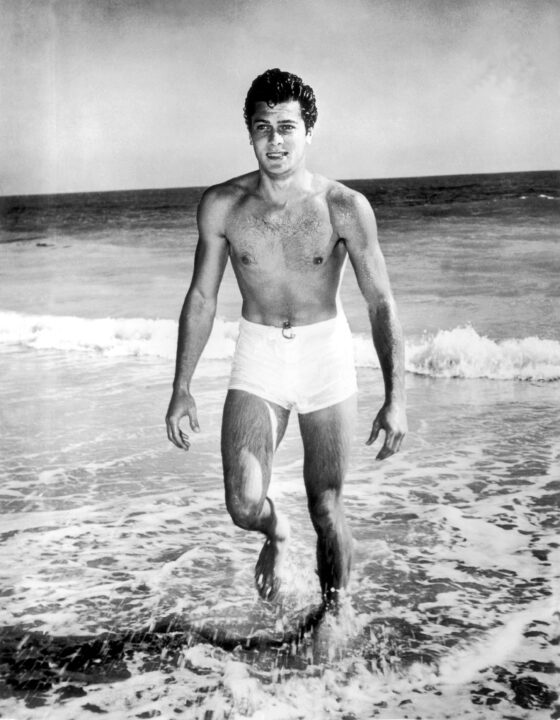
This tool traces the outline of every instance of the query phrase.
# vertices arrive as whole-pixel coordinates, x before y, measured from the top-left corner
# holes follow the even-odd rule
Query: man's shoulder
[[[248,173],[211,186],[205,190],[199,203],[197,216],[199,227],[213,228],[216,232],[223,234],[229,218],[239,205],[251,192],[251,188],[255,181],[254,177],[255,173]]]
[[[201,201],[202,205],[230,205],[237,202],[253,192],[256,181],[257,172],[251,172],[227,180],[209,187],[204,192]]]
[[[328,185],[326,193],[327,200],[332,210],[343,210],[347,212],[353,210],[357,211],[365,205],[371,207],[366,197],[361,193],[353,189],[341,182],[333,180],[328,180]]]
[[[329,180],[326,189],[325,195],[333,223],[337,227],[341,229],[346,228],[357,223],[360,224],[368,218],[374,217],[372,208],[367,198],[361,193],[338,181]]]

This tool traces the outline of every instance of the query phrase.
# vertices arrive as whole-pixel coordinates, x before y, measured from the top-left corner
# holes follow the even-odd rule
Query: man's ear
[[[312,140],[313,132],[313,128],[309,128],[309,129],[306,134],[306,140],[307,144],[311,144]]]

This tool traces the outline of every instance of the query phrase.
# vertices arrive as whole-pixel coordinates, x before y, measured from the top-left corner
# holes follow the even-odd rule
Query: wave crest
[[[560,342],[536,337],[495,341],[477,333],[473,327],[467,326],[425,335],[420,338],[409,340],[406,345],[406,370],[411,373],[444,378],[483,378],[505,380],[527,380],[552,381],[560,379]],[[99,353],[105,356],[136,356],[174,359],[176,350],[177,324],[175,320],[135,318],[108,318],[90,319],[68,316],[26,315],[15,312],[0,312],[0,346],[18,346],[42,349]],[[217,318],[203,356],[203,360],[229,360],[233,355],[238,329],[238,323]],[[364,334],[354,334],[355,361],[358,367],[380,367],[370,337]]]
[[[418,373],[440,377],[539,380],[551,381],[560,379],[560,342],[532,337],[494,341],[477,333],[474,328],[469,326],[454,329],[450,331],[440,331],[434,336],[428,337],[408,350],[408,369]]]
[[[496,380],[527,380],[552,381],[560,379],[560,342],[553,340],[534,337],[496,341],[478,334],[471,325],[447,330],[441,330],[434,334],[426,334],[420,339],[406,342],[406,370],[412,373],[441,378],[484,378]],[[362,334],[355,338],[357,365],[379,367],[379,363],[371,347],[371,340]]]
[[[110,357],[123,356],[141,356],[173,359],[176,353],[177,333],[177,321],[164,319],[128,318],[98,318],[90,319],[72,316],[26,315],[14,312],[0,312],[0,345],[13,345],[41,349],[96,352]],[[232,356],[238,329],[238,323],[216,319],[212,334],[203,354],[205,359],[225,359]]]

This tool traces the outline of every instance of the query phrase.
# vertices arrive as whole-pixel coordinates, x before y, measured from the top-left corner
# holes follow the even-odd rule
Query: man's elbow
[[[182,312],[190,316],[208,317],[212,318],[215,316],[217,305],[217,300],[215,296],[209,296],[195,288],[191,288],[187,294]]]
[[[379,323],[391,318],[396,318],[397,315],[396,310],[396,304],[392,295],[384,295],[368,302],[368,311],[371,322]]]

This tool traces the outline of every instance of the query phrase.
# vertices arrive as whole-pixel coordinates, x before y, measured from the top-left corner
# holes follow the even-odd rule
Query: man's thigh
[[[327,490],[340,491],[349,462],[351,445],[354,435],[357,413],[357,398],[355,394],[345,400],[332,406],[313,412],[299,415],[300,429],[304,447],[304,475],[307,492],[310,498]]]
[[[284,435],[290,412],[284,408],[245,391],[232,389],[227,394],[223,414],[221,443],[226,491],[230,490],[238,494],[250,494],[254,499],[257,494],[264,500],[270,479],[272,459],[275,450]]]

